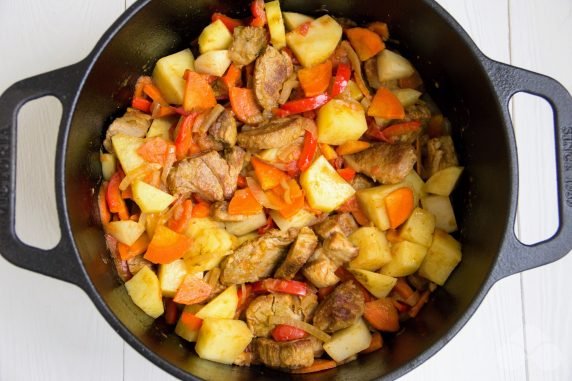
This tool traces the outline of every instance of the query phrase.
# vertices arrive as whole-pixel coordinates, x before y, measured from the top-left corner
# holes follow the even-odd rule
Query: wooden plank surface
[[[0,275],[5,286],[0,288],[0,336],[0,380],[150,380],[168,380],[173,379],[122,342],[79,289],[60,282],[23,271],[0,259]],[[568,360],[572,355],[572,305],[567,298],[565,277],[572,269],[572,255],[556,264],[505,279],[494,286],[482,305],[462,331],[437,355],[402,379],[407,380],[473,380],[572,379],[572,365]],[[75,62],[87,54],[104,31],[132,0],[79,1],[57,0],[5,0],[0,2],[0,51],[4,52],[0,64],[0,91],[19,79]],[[569,0],[552,0],[549,7],[540,0],[491,0],[477,1],[439,0],[441,4],[462,24],[486,54],[501,61],[516,64],[554,76],[572,90],[572,46],[569,41],[572,30],[572,12]],[[59,116],[56,100],[45,99],[29,105],[20,115],[19,163],[28,176],[19,180],[18,234],[26,241],[41,247],[53,246],[58,236],[52,193],[44,190],[52,187],[53,151]],[[541,206],[546,199],[549,206],[551,187],[545,185],[550,179],[550,146],[542,129],[536,128],[546,116],[541,107],[520,99],[513,106],[519,145],[524,144],[523,152],[536,153],[536,161],[531,154],[521,157],[521,164],[536,171],[521,177],[521,188],[536,190],[524,194],[520,203],[528,207],[520,215],[520,236],[529,242],[545,237],[556,227],[553,208]],[[22,20],[26,20],[27,28],[21,28]]]

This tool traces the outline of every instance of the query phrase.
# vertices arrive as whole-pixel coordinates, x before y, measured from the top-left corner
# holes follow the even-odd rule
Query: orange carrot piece
[[[129,212],[124,200],[123,200],[121,196],[121,192],[119,186],[124,177],[123,171],[119,170],[115,172],[109,181],[107,188],[106,197],[107,204],[110,212],[113,213],[117,213],[121,221],[122,220],[129,220]]]
[[[203,321],[203,320],[197,317],[193,314],[189,312],[183,312],[181,315],[180,320],[183,325],[188,329],[192,331],[198,331],[202,325]]]
[[[387,332],[395,332],[399,330],[399,318],[397,310],[390,298],[382,298],[369,302],[365,302],[364,314],[364,318],[376,329]]]
[[[141,145],[137,152],[144,160],[151,163],[155,163],[163,165],[165,161],[166,154],[168,151],[168,144],[163,138],[157,137],[147,139],[143,145]]]
[[[264,210],[262,206],[256,199],[249,188],[242,189],[236,190],[228,206],[228,213],[232,215],[255,215],[260,213]]]
[[[426,290],[421,296],[415,305],[408,312],[410,317],[415,318],[418,314],[423,306],[428,302],[430,294],[430,290]]]
[[[216,98],[213,90],[204,76],[198,73],[188,70],[184,73],[187,78],[183,101],[183,108],[187,113],[196,110],[206,110],[213,107],[217,104]]]
[[[169,104],[164,98],[160,92],[160,90],[154,84],[150,83],[146,83],[143,87],[143,92],[152,99],[153,99],[153,101],[158,103],[164,106],[169,106]]]
[[[336,152],[339,156],[348,155],[360,152],[369,148],[371,144],[368,142],[355,140],[353,141],[348,141],[338,146]]]
[[[353,46],[361,61],[365,61],[375,56],[385,48],[385,45],[380,36],[371,30],[365,28],[355,27],[357,28],[346,29],[345,32],[352,46]]]
[[[231,87],[229,90],[229,96],[232,109],[239,120],[245,123],[254,118],[261,118],[262,114],[255,98],[253,90],[246,88]]]
[[[109,210],[107,205],[106,198],[108,184],[107,182],[103,182],[100,187],[97,202],[98,200],[99,213],[100,221],[103,226],[107,225],[111,220],[111,214]]]
[[[182,233],[189,223],[192,217],[193,207],[193,202],[190,200],[186,200],[180,205],[178,205],[176,210],[174,211],[173,216],[168,222],[168,227],[172,230],[178,233]]]
[[[414,292],[407,282],[404,278],[398,278],[396,283],[393,289],[394,290],[404,299],[407,299],[412,296]]]
[[[203,200],[200,201],[193,206],[192,213],[192,217],[195,218],[204,218],[209,216],[210,214],[210,210],[211,204]]]
[[[273,166],[253,156],[251,159],[251,163],[254,168],[255,174],[258,181],[260,185],[263,190],[268,190],[280,185],[282,181],[288,181],[289,177],[287,174]]]
[[[389,29],[387,24],[383,22],[376,21],[369,24],[368,25],[368,29],[373,32],[377,34],[381,37],[383,41],[385,41],[389,39]]]
[[[223,83],[229,88],[237,86],[239,84],[241,77],[241,69],[232,63],[225,74],[222,78]]]
[[[384,200],[391,228],[395,229],[408,219],[414,208],[414,198],[413,191],[407,187],[403,187],[391,192]]]
[[[360,354],[365,354],[370,353],[382,348],[383,346],[383,339],[380,333],[379,332],[376,332],[372,333],[372,338],[369,347],[364,350],[361,351]]]
[[[386,119],[405,119],[405,111],[403,106],[399,100],[388,88],[380,87],[377,91],[367,112],[368,116],[379,117]]]
[[[192,240],[186,236],[175,232],[164,226],[160,225],[156,229],[155,233],[150,243],[144,258],[153,263],[160,264],[168,264],[182,257],[192,244]]]
[[[152,84],[152,78],[149,76],[140,76],[137,80],[135,85],[134,98],[144,99],[145,94],[144,93],[144,86],[148,84]]]
[[[302,374],[313,373],[326,370],[335,368],[338,364],[333,360],[319,359],[315,359],[312,365],[308,366],[308,367],[291,370],[290,372],[294,374]]]
[[[330,161],[335,159],[337,158],[337,154],[335,150],[329,145],[325,143],[318,143],[320,150],[326,159],[326,160]]]
[[[301,210],[304,206],[304,196],[302,191],[296,180],[291,179],[287,182],[289,195],[284,188],[280,185],[265,193],[272,204],[273,203],[279,206],[278,212],[285,218],[287,219],[293,216]]]
[[[200,303],[206,300],[210,295],[212,291],[212,287],[208,283],[201,279],[196,278],[194,275],[190,274],[184,278],[183,282],[177,291],[173,301],[177,303],[182,304],[188,305]]]
[[[345,180],[348,182],[352,182],[356,175],[356,171],[349,167],[345,167],[347,168],[338,169],[337,171],[340,176]]]
[[[133,245],[129,246],[119,242],[117,248],[121,259],[125,261],[139,255],[143,254],[147,249],[149,245],[149,240],[148,236],[144,232],[140,237]]]
[[[326,62],[314,66],[310,68],[304,68],[299,70],[297,74],[302,88],[307,98],[310,97],[316,96],[325,92],[330,84],[332,76],[332,62],[328,59]]]

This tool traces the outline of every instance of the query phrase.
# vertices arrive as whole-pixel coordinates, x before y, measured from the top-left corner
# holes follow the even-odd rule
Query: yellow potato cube
[[[462,259],[461,248],[461,244],[451,236],[440,230],[436,230],[432,243],[419,270],[419,275],[441,286],[445,283],[451,273]]]
[[[242,221],[233,222],[229,222],[225,223],[226,230],[227,232],[236,236],[241,236],[254,231],[266,224],[267,218],[264,212],[254,215],[248,216]]]
[[[253,337],[252,333],[244,321],[212,318],[208,318],[204,320],[199,333],[195,347],[197,353],[201,358],[225,364],[232,364],[235,360],[246,348],[251,342]]]
[[[427,181],[425,185],[425,192],[433,194],[443,196],[449,196],[455,187],[461,174],[463,170],[463,167],[453,166],[441,170],[433,174]]]
[[[183,76],[186,70],[194,70],[194,57],[189,48],[184,50],[162,58],[157,61],[152,76],[153,81],[158,87],[166,101],[172,104],[180,105],[183,101],[183,96],[185,87],[185,83]]]
[[[170,130],[173,125],[177,120],[170,117],[166,117],[164,118],[160,118],[154,119],[147,133],[146,138],[160,137],[166,141],[170,141]]]
[[[203,54],[209,51],[216,50],[224,50],[229,48],[232,43],[233,39],[232,35],[228,29],[221,20],[217,20],[204,28],[198,39],[200,53]]]
[[[377,67],[379,80],[383,82],[393,80],[409,77],[415,73],[415,69],[407,59],[400,55],[385,48],[377,57]]]
[[[113,148],[125,173],[128,174],[145,163],[145,160],[136,152],[144,143],[144,139],[126,135],[120,133],[112,136],[112,142]]]
[[[358,140],[367,129],[367,124],[364,111],[360,104],[356,102],[338,99],[333,99],[319,109],[317,114],[318,142],[333,145],[339,145],[352,140]]]
[[[427,252],[427,248],[421,245],[407,241],[402,241],[393,245],[391,250],[392,256],[392,260],[387,264],[381,268],[380,273],[386,275],[394,277],[401,277],[413,274],[418,270]]]
[[[285,231],[291,228],[300,228],[312,225],[317,219],[315,215],[311,213],[304,209],[302,209],[297,213],[288,219],[284,218],[278,211],[272,210],[269,213],[275,223],[280,230]]]
[[[323,347],[327,354],[338,363],[352,356],[369,347],[371,340],[371,335],[364,321],[360,318],[354,325],[336,332],[332,336],[331,340],[325,343]]]
[[[168,264],[160,264],[158,274],[162,295],[166,297],[174,297],[178,289],[182,283],[185,277],[188,273],[186,268],[185,263],[182,259],[178,259]]]
[[[169,205],[175,201],[175,197],[163,191],[140,180],[136,180],[132,185],[133,199],[140,208],[143,213],[159,213],[165,210]]]
[[[402,239],[406,240],[428,247],[431,245],[432,240],[435,227],[435,216],[432,214],[420,208],[415,208],[409,218],[399,230],[398,236]]]
[[[425,188],[425,183],[421,178],[416,171],[412,170],[408,174],[403,181],[403,183],[409,186],[412,190],[414,194],[414,204],[415,206],[419,205],[420,199],[426,196]]]
[[[398,89],[392,90],[393,94],[398,98],[403,107],[407,107],[415,104],[422,94],[422,93],[416,90],[408,88]]]
[[[405,183],[398,183],[400,184],[385,185],[359,190],[356,194],[357,200],[362,210],[371,222],[373,222],[376,227],[383,231],[389,230],[390,226],[389,218],[387,214],[385,203],[385,197],[395,190],[409,185]]]
[[[196,72],[201,73],[222,77],[230,65],[231,61],[228,54],[228,50],[213,50],[202,54],[196,59],[195,64],[195,68]]]
[[[377,298],[382,298],[387,296],[391,291],[395,285],[397,281],[397,279],[393,277],[369,271],[366,270],[350,269],[350,271],[355,277],[369,292]]]
[[[311,22],[314,20],[313,18],[299,13],[291,12],[283,12],[283,17],[285,25],[289,32],[295,29],[302,24],[306,23],[307,22]]]
[[[196,315],[198,317],[202,319],[210,318],[231,319],[234,317],[238,303],[238,298],[236,285],[230,285],[227,289],[217,296],[202,308]]]
[[[353,269],[359,269],[373,271],[380,269],[384,265],[391,261],[391,252],[385,234],[375,227],[361,227],[349,236],[350,241],[359,248],[359,255],[349,263],[349,267]]]
[[[164,310],[161,291],[158,278],[154,272],[149,267],[144,266],[135,276],[125,283],[125,286],[129,295],[135,304],[148,315],[153,318],[157,318],[163,314]]]
[[[282,16],[279,0],[268,2],[265,5],[265,10],[271,39],[270,41],[273,46],[277,49],[281,49],[285,47],[286,43],[285,28]]]
[[[180,317],[175,328],[175,333],[182,338],[190,342],[196,342],[199,334],[200,328],[196,329],[191,328],[184,324]],[[194,315],[204,306],[202,305],[195,304],[193,305],[188,305],[184,307],[183,313],[190,313]]]
[[[435,216],[436,220],[436,227],[448,233],[453,232],[457,230],[457,223],[453,208],[449,197],[443,196],[438,196],[428,196],[422,199],[421,202],[423,208]]]
[[[104,180],[108,180],[112,177],[116,170],[116,159],[115,155],[107,153],[100,153],[100,160],[102,168],[102,173]]]
[[[342,35],[342,28],[330,15],[325,15],[312,21],[305,35],[293,31],[286,34],[286,41],[289,47],[293,52],[301,64],[305,67],[312,67],[325,61],[333,53],[341,39]]]
[[[129,219],[124,221],[113,221],[107,224],[105,227],[106,232],[111,235],[115,238],[120,242],[128,246],[133,245],[145,231],[145,226]]]

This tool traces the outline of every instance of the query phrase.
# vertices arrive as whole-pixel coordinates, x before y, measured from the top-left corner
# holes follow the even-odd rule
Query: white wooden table
[[[572,380],[572,303],[570,299],[570,275],[572,271],[572,254],[557,263],[504,279],[494,286],[472,319],[446,347],[428,361],[401,379],[409,380]],[[30,380],[55,381],[98,380],[169,380],[173,378],[149,362],[124,343],[99,314],[88,298],[79,288],[17,268],[0,258],[0,381]],[[100,36],[132,1],[126,0],[0,0],[0,93],[17,80],[77,62],[88,54]],[[495,59],[544,73],[558,79],[572,92],[572,1],[566,0],[438,0],[462,24],[485,54]],[[59,240],[53,190],[53,164],[56,136],[61,110],[58,102],[52,98],[46,98],[28,104],[19,115],[18,166],[25,175],[18,178],[18,233],[24,241],[42,248],[52,247]],[[512,106],[520,150],[521,190],[519,224],[517,231],[522,240],[529,243],[549,237],[557,228],[551,113],[547,105],[530,96],[518,96]]]

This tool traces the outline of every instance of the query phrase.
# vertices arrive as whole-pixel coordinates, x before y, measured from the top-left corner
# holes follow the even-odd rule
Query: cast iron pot
[[[384,349],[333,370],[298,378],[316,380],[394,379],[418,366],[446,344],[468,320],[492,285],[503,277],[557,260],[569,252],[572,243],[572,99],[564,87],[550,78],[490,60],[482,54],[459,25],[433,0],[389,0],[374,2],[366,0],[283,0],[282,9],[314,14],[326,12],[360,21],[379,20],[389,22],[393,37],[401,42],[399,48],[420,71],[432,96],[452,122],[461,162],[466,168],[457,194],[456,211],[461,229],[459,237],[463,245],[463,260],[444,287],[439,289],[417,319],[408,323],[405,332],[387,343]],[[149,73],[158,58],[185,47],[209,21],[214,10],[236,16],[247,16],[248,0],[144,0],[137,3],[122,15],[106,33],[89,56],[77,64],[18,82],[8,89],[0,99],[0,250],[5,258],[16,265],[78,285],[86,292],[109,323],[127,342],[151,361],[180,379],[249,380],[277,380],[291,377],[270,369],[230,367],[199,359],[186,344],[159,324],[155,324],[133,304],[115,274],[105,246],[102,229],[97,223],[94,195],[101,177],[98,156],[105,128],[128,105],[135,80],[143,72]],[[63,103],[63,116],[59,133],[56,160],[56,193],[62,240],[53,250],[45,251],[24,245],[15,235],[16,116],[21,106],[28,101],[46,95],[55,95]],[[541,96],[552,105],[555,116],[556,154],[560,225],[555,235],[545,242],[531,246],[522,245],[513,235],[518,187],[517,150],[507,104],[512,95],[521,91]]]

